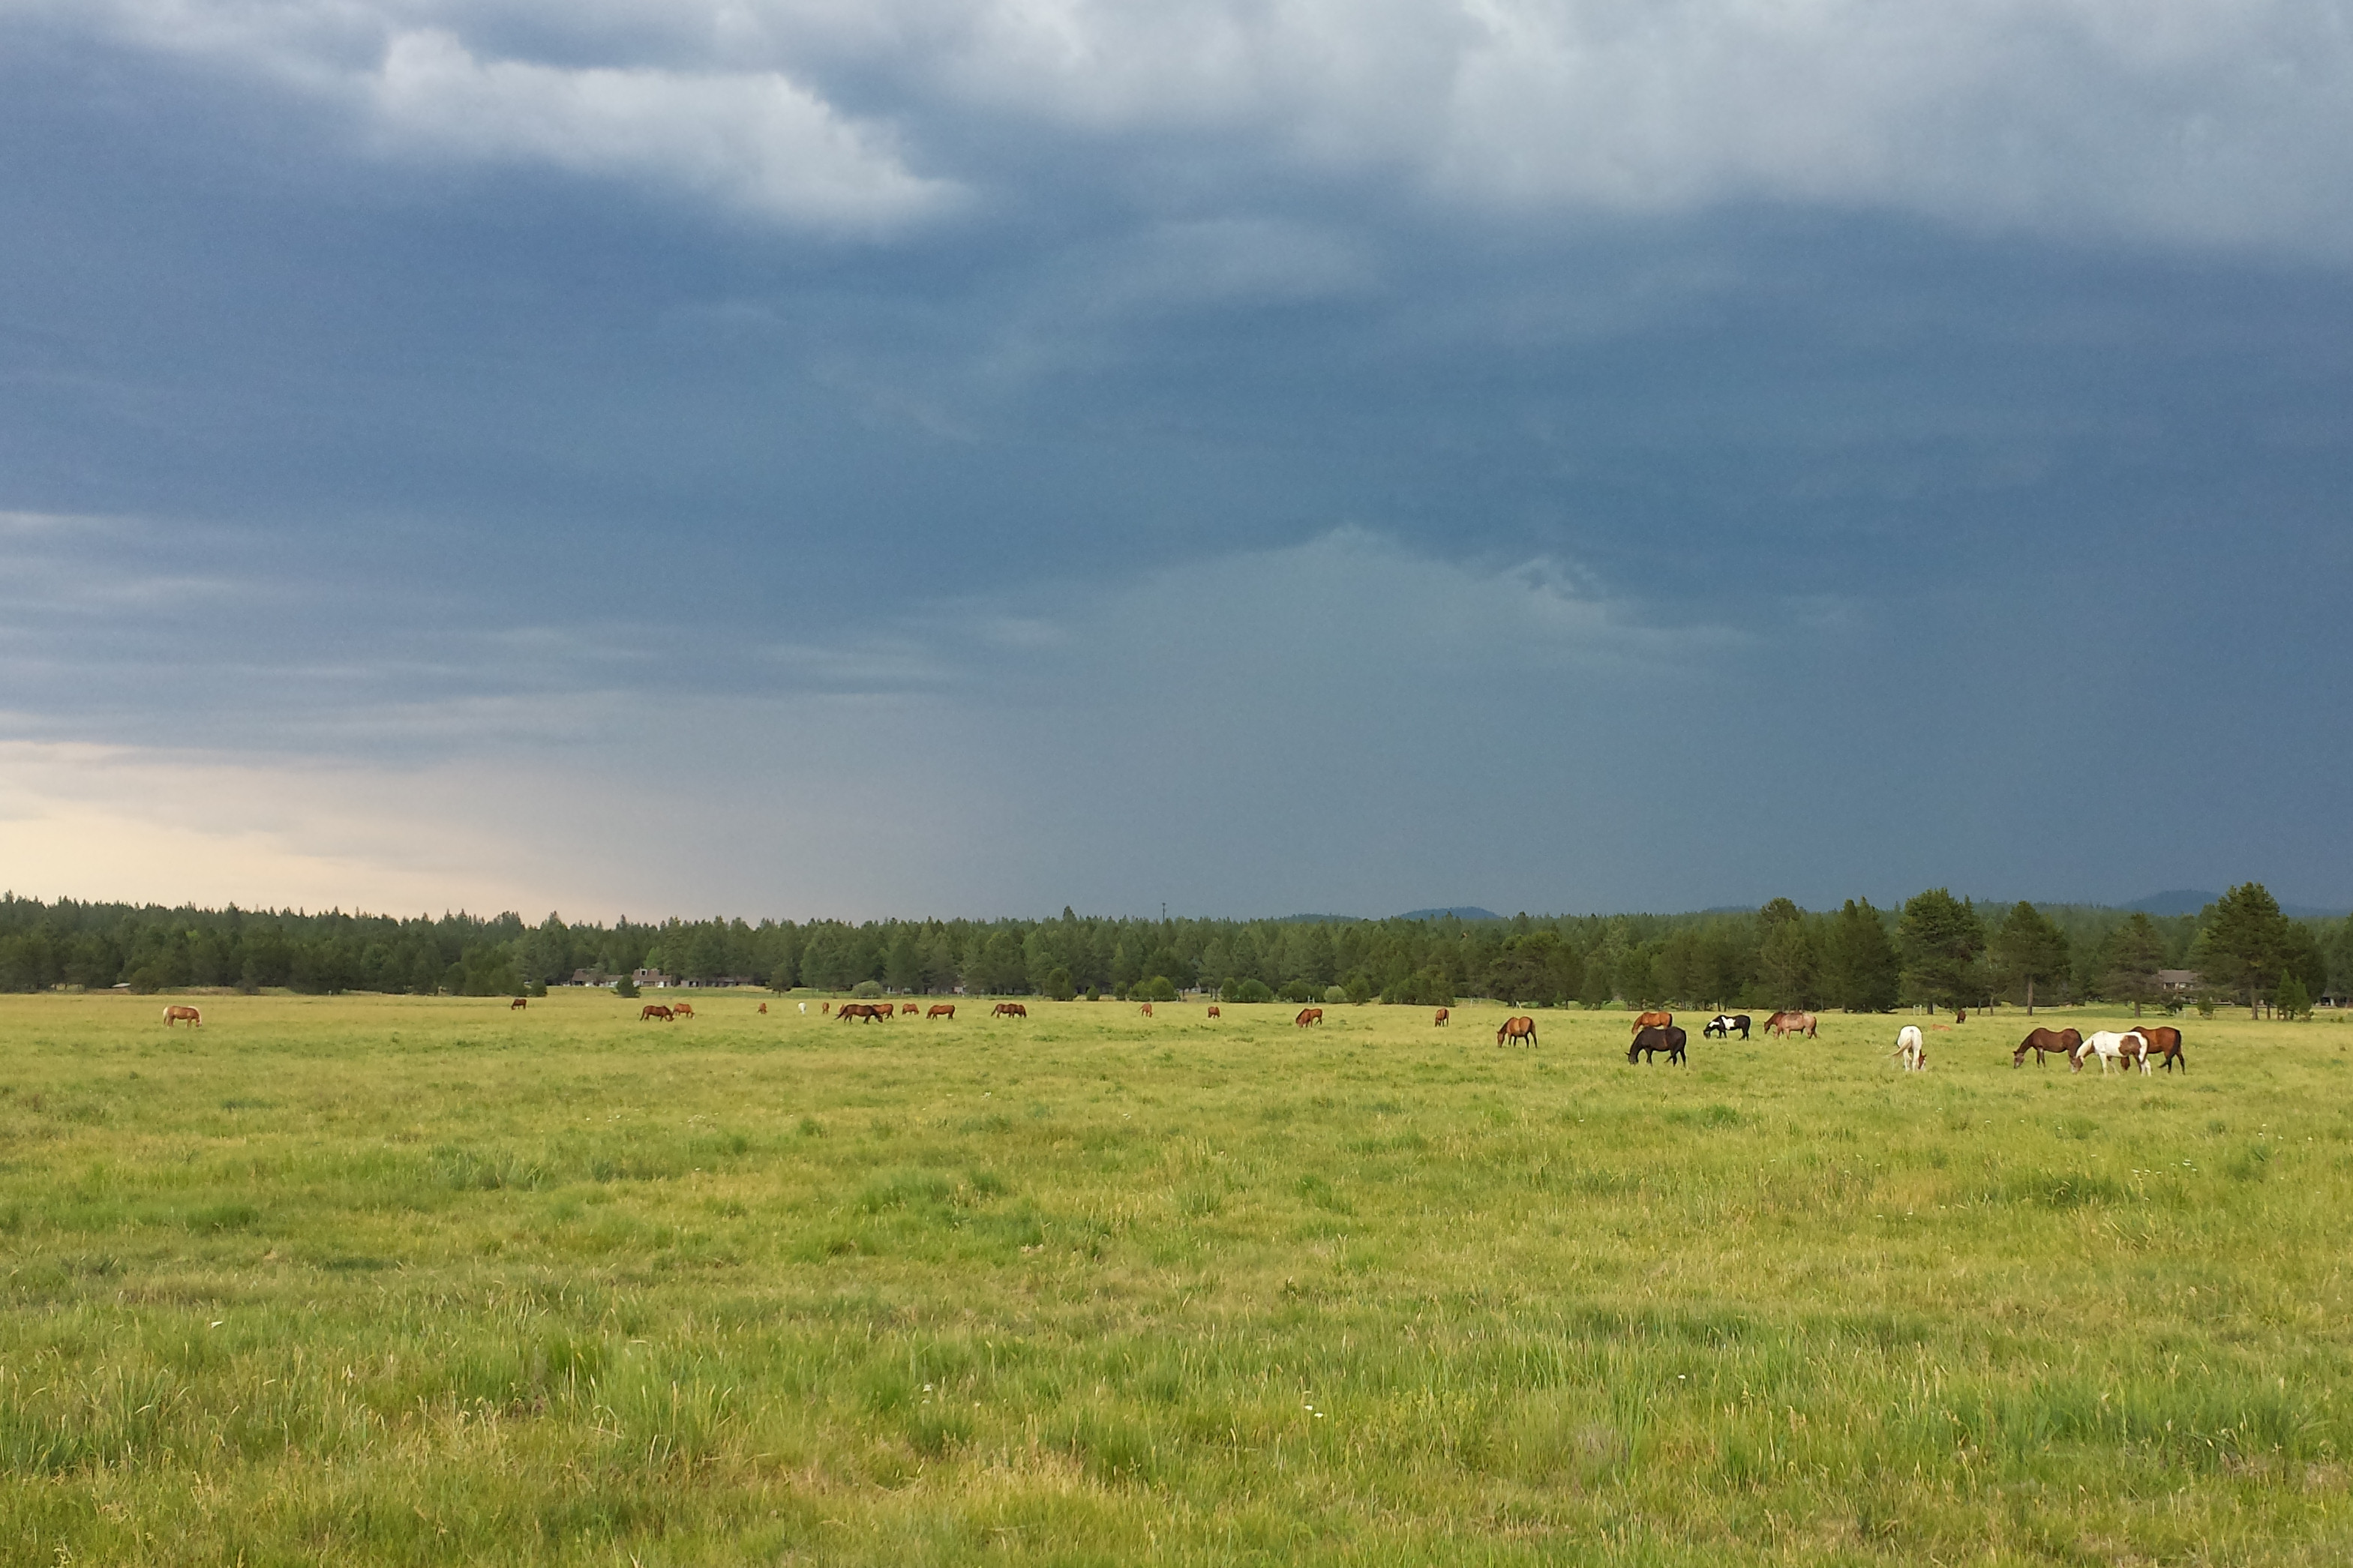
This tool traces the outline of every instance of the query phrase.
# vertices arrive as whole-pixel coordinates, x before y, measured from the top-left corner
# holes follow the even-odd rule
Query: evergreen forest
[[[277,988],[316,994],[354,991],[500,995],[650,969],[699,984],[733,978],[782,990],[1159,998],[1200,991],[1230,999],[1446,1005],[1467,996],[1535,1006],[1645,1005],[1885,1011],[1905,1005],[2227,1002],[2294,1015],[2353,993],[2353,920],[2291,920],[2260,884],[2246,883],[2192,915],[2158,916],[2088,905],[1980,905],[1936,888],[1884,910],[1862,900],[1816,911],[1778,898],[1754,910],[1513,918],[1157,920],[1076,915],[1040,920],[695,921],[568,924],[554,912],[533,925],[515,913],[411,918],[0,898],[0,990]],[[2194,998],[2158,980],[2168,969],[2200,975]]]

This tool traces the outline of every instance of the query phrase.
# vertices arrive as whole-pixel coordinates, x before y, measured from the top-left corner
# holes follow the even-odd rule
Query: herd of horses
[[[2031,1052],[2042,1067],[2052,1055],[2067,1057],[2072,1071],[2080,1073],[2089,1060],[2097,1059],[2104,1076],[2114,1068],[2152,1074],[2152,1062],[2161,1060],[2167,1072],[2188,1069],[2179,1028],[2151,1024],[2123,1031],[2099,1031],[2088,1036],[2073,1027],[2031,1029],[2013,1053],[2013,1067],[2021,1066]],[[1687,1064],[1687,1034],[1666,1010],[1646,1010],[1634,1018],[1627,1062],[1649,1064],[1662,1053],[1670,1064]],[[882,1021],[920,1013],[929,1019],[955,1018],[955,1004],[934,1004],[925,1010],[913,1001],[901,1003],[826,1002],[821,1009],[841,1020]],[[1784,1010],[1770,1014],[1762,1028],[1767,1037],[1816,1038],[1820,1020],[1809,1012]],[[1916,1025],[1901,1028],[1892,1055],[1905,1071],[1924,1071],[1927,1062],[1925,1036]],[[1534,1048],[1538,1043],[1535,1021],[1527,1015],[1508,1016],[1495,1033],[1498,1047],[1516,1039]],[[1703,1029],[1704,1037],[1751,1038],[1752,1016],[1718,1014]],[[696,1016],[690,1002],[644,1005],[638,1021],[672,1022]],[[169,1005],[162,1010],[164,1025],[202,1026],[200,1010],[188,1005]],[[1029,1017],[1026,1004],[1000,1000],[992,1009],[992,1017]],[[1302,1029],[1324,1022],[1323,1007],[1303,1007],[1293,1022]],[[1451,1011],[1439,1007],[1432,1026],[1448,1026]],[[1152,1003],[1141,1004],[1141,1016],[1154,1016]],[[1211,1004],[1206,1016],[1221,1017],[1220,1007]],[[511,1008],[525,1007],[524,998],[513,998]]]

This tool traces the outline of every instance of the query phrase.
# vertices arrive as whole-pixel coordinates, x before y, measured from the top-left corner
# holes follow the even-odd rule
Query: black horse
[[[1703,1035],[1716,1037],[1726,1037],[1735,1030],[1745,1041],[1750,1037],[1751,1017],[1746,1014],[1732,1016],[1719,1014],[1704,1028]]]
[[[1684,1063],[1687,1035],[1679,1026],[1644,1028],[1635,1037],[1630,1047],[1627,1059],[1630,1065],[1639,1058],[1647,1064],[1653,1052],[1664,1051],[1671,1063]]]

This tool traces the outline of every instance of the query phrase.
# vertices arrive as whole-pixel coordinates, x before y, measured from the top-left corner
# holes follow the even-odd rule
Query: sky
[[[2319,0],[1961,0],[1934,7],[1819,0],[0,0],[0,881],[26,895],[608,917],[1381,913],[1444,903],[1558,912],[1898,900],[1920,889],[2090,902],[2259,879],[2290,903],[2353,904],[2346,695],[2353,687],[2353,8]]]

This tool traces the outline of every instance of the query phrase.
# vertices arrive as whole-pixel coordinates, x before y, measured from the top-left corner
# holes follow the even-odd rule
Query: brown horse
[[[890,1018],[893,1011],[888,1004],[881,1006],[861,1003],[843,1003],[838,1010],[836,1016],[839,1021],[855,1017],[866,1022]]]
[[[763,1016],[768,1013],[768,1005],[765,1002],[763,1002],[758,1005],[756,1011]]]
[[[900,1005],[899,1011],[903,1016],[915,1016],[921,1013],[921,1005],[911,1001]]]
[[[1219,1006],[1213,1004],[1207,1008],[1207,1017],[1219,1017],[1222,1016]]]
[[[1687,1037],[1685,1030],[1672,1026],[1645,1028],[1634,1037],[1627,1055],[1628,1063],[1634,1064],[1639,1057],[1646,1066],[1655,1052],[1665,1051],[1670,1064],[1687,1064],[1685,1050]]]
[[[1500,1047],[1508,1039],[1523,1039],[1532,1047],[1538,1044],[1535,1019],[1526,1016],[1508,1016],[1496,1033],[1496,1044]]]
[[[511,1010],[523,1009],[527,1005],[527,1000],[523,997],[518,996],[512,999],[511,1004]]]
[[[930,1018],[946,1017],[953,1020],[955,1009],[953,1004],[932,1005],[925,1017]]]
[[[1785,1038],[1791,1034],[1801,1034],[1810,1038],[1816,1037],[1818,1021],[1815,1016],[1805,1012],[1784,1010],[1775,1012],[1765,1025],[1766,1033]]]
[[[2143,1026],[2136,1031],[2147,1041],[2147,1049],[2144,1056],[2162,1058],[2167,1071],[2170,1074],[2178,1061],[2186,1075],[2186,1058],[2182,1050],[2182,1037],[2179,1028],[2168,1026]]]
[[[833,1009],[833,1005],[829,1000],[821,1004],[821,1016],[832,1013]]]
[[[1320,1024],[1324,1018],[1324,1010],[1320,1007],[1307,1007],[1303,1009],[1294,1019],[1294,1026],[1303,1028],[1315,1024]]]
[[[1011,1002],[1000,1002],[992,1008],[992,1016],[1018,1017],[1027,1018],[1028,1015],[1025,1004]]]
[[[1140,1005],[1140,1016],[1146,1017],[1151,1017],[1155,1016],[1153,1003],[1146,1001]]]
[[[192,1006],[177,1005],[164,1006],[162,1018],[168,1027],[178,1022],[185,1022],[195,1026],[201,1026],[201,1016],[199,1010]]]
[[[1670,1011],[1656,1010],[1641,1012],[1632,1023],[1632,1031],[1638,1034],[1645,1028],[1664,1028],[1672,1026],[1673,1016]]]
[[[1451,1014],[1449,1008],[1440,1007],[1436,1010],[1433,1021],[1433,1026],[1445,1026],[1449,1025]]]
[[[682,1001],[670,1005],[676,1018],[691,1018],[695,1016],[694,1009],[691,1004]]]
[[[2013,1067],[2021,1066],[2029,1051],[2034,1051],[2040,1068],[2049,1054],[2060,1054],[2072,1059],[2074,1052],[2082,1044],[2082,1034],[2073,1026],[2056,1031],[2040,1026],[2029,1033],[2013,1054]]]
[[[671,1007],[657,1004],[649,1004],[641,1008],[640,1022],[658,1019],[666,1022],[674,1021],[675,1015]]]

